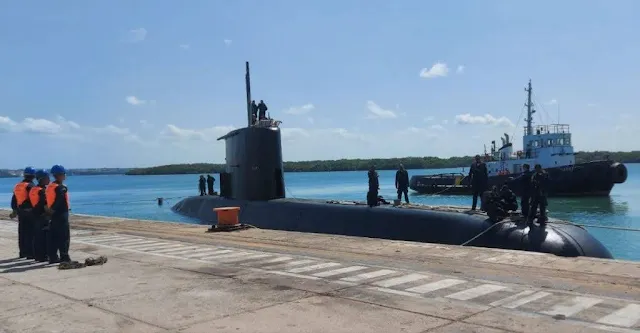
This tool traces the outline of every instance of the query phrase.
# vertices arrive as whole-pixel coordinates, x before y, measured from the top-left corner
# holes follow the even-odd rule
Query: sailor
[[[473,197],[472,210],[476,210],[478,196],[481,196],[487,188],[488,184],[488,171],[485,163],[481,161],[480,156],[476,154],[475,158],[475,162],[470,166],[469,176],[470,180],[471,187],[472,185]]]
[[[64,182],[66,178],[66,171],[64,167],[60,165],[54,165],[50,171],[54,178],[54,182],[49,184],[46,188],[45,192],[46,202],[46,207],[45,209],[50,217],[50,226],[48,236],[48,257],[50,264],[61,262],[71,262],[71,258],[69,257],[70,235],[69,216],[70,206],[68,194],[68,189]]]
[[[29,197],[29,192],[34,185],[33,180],[35,176],[35,170],[31,167],[26,167],[23,172],[24,177],[22,181],[15,185],[11,202],[12,213],[10,215],[11,218],[18,216],[18,232],[19,258],[33,259],[32,239],[33,237],[33,221],[31,213],[32,207]]]
[[[492,222],[498,222],[505,218],[508,215],[504,207],[500,191],[498,190],[497,186],[492,186],[492,188],[483,195],[483,201],[482,203],[487,213],[487,215]]]
[[[46,194],[45,196],[46,187],[50,181],[48,172],[42,169],[35,172],[35,176],[38,182],[38,184],[31,189],[29,193],[30,202],[32,203],[33,207],[32,212],[34,221],[33,242],[33,247],[34,259],[38,262],[45,262],[47,259],[47,237],[49,226],[49,218],[46,214],[45,210],[46,202]]]
[[[214,186],[215,178],[210,175],[207,175],[207,180],[206,178],[207,183],[208,193],[209,195],[213,195],[214,190]]]
[[[513,180],[520,183],[521,195],[521,204],[520,202],[522,216],[526,218],[529,214],[530,206],[531,188],[531,184],[532,174],[530,170],[530,164],[523,164],[523,173],[517,178]]]
[[[547,219],[546,213],[547,201],[548,174],[543,170],[540,164],[536,164],[534,167],[534,172],[531,179],[531,206],[528,217],[528,223],[531,225],[535,216],[536,216],[538,207],[540,210],[538,219],[538,223],[542,226],[546,225]]]
[[[408,205],[409,201],[408,196],[408,192],[409,180],[408,173],[402,164],[400,164],[399,169],[396,173],[395,184],[397,190],[398,200],[402,200],[401,199],[402,194],[404,194],[405,201]]]
[[[369,190],[367,194],[367,203],[369,207],[373,207],[378,205],[378,197],[379,183],[378,174],[375,169],[375,166],[371,166],[368,173],[368,182]]]
[[[251,106],[252,118],[252,124],[254,124],[257,122],[258,116],[258,107],[255,101],[256,100],[252,100]]]
[[[268,108],[264,102],[263,100],[260,100],[259,104],[257,105],[259,117],[259,121],[260,120],[266,119],[266,112],[268,109]]]
[[[200,175],[199,180],[199,186],[200,196],[202,196],[206,195],[206,181],[204,175]]]
[[[516,211],[518,208],[517,198],[515,194],[511,190],[506,183],[501,187],[500,193],[500,197],[502,206],[506,213],[507,212],[512,211]]]

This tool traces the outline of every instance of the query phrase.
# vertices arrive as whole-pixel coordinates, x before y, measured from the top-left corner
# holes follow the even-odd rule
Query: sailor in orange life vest
[[[48,171],[41,169],[36,171],[35,176],[38,182],[38,184],[32,188],[29,193],[30,201],[33,207],[32,210],[34,229],[33,230],[33,249],[34,259],[38,262],[45,262],[47,259],[47,237],[49,226],[49,218],[46,214],[45,210],[46,202],[46,194],[45,196],[46,187],[50,181]]]
[[[35,174],[35,170],[31,167],[26,167],[23,172],[24,178],[21,182],[15,185],[11,202],[12,213],[10,215],[11,218],[18,216],[18,232],[19,254],[19,258],[33,259],[32,247],[33,229],[33,223],[31,213],[32,206],[29,199],[29,191],[34,186],[33,181]]]
[[[64,167],[60,165],[54,165],[51,169],[51,173],[54,178],[54,182],[49,184],[46,188],[45,192],[46,198],[46,210],[51,219],[48,235],[48,250],[49,263],[67,262],[71,262],[68,252],[69,251],[70,239],[69,213],[70,209],[67,187],[63,183],[66,178],[66,172]]]

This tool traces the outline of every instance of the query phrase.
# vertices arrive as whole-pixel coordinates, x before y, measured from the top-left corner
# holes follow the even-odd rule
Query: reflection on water
[[[585,198],[549,198],[549,210],[555,212],[563,214],[575,212],[577,211],[590,214],[626,214],[629,210],[628,202],[624,201],[617,201],[611,197],[589,197]]]

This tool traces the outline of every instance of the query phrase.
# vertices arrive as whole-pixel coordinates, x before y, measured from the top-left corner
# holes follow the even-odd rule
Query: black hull
[[[622,164],[609,161],[595,161],[593,162],[583,163],[572,166],[545,169],[550,179],[548,192],[549,196],[554,197],[608,196],[614,185],[624,183],[627,177],[627,168]],[[410,188],[414,191],[423,194],[471,195],[472,191],[467,178],[463,179],[459,185],[455,185],[455,175],[441,177],[416,175],[411,177]],[[520,175],[506,175],[494,176],[489,178],[489,186],[501,186],[506,183],[517,195],[521,194],[520,183],[508,181]]]
[[[371,208],[361,203],[345,202],[338,203],[319,200],[279,199],[264,201],[257,201],[226,199],[215,196],[197,196],[184,199],[171,208],[179,214],[199,220],[202,224],[216,224],[217,219],[213,209],[218,207],[235,206],[241,208],[240,222],[267,229],[341,235],[459,245],[468,241],[490,227],[492,225],[483,214],[469,214],[458,211],[420,208],[394,207],[387,205]],[[516,221],[509,221],[493,228],[468,245],[485,247],[542,252],[570,257],[581,256],[604,258],[612,258],[611,253],[596,239],[582,228],[569,224],[550,224],[545,228],[535,227],[529,228]]]

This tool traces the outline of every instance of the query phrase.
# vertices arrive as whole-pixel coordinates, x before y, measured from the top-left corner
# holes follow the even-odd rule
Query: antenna
[[[246,83],[247,104],[248,127],[252,125],[253,121],[252,117],[251,102],[251,93],[250,78],[250,74],[249,63],[247,60],[246,64],[245,85]]]
[[[559,126],[560,123],[560,113],[559,102],[556,103],[557,109],[557,115],[558,113],[557,120]]]
[[[528,87],[524,89],[528,93],[527,102],[525,105],[527,108],[527,119],[526,117],[527,126],[525,135],[530,135],[533,133],[532,122],[533,124],[533,119],[532,115],[536,112],[533,108],[532,95],[532,87],[531,80],[530,78],[528,85]]]

